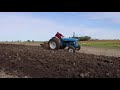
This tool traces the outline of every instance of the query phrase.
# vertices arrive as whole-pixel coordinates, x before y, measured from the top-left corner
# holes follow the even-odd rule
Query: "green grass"
[[[111,48],[115,48],[120,49],[120,40],[102,40],[98,41],[82,41],[78,43],[82,46],[92,46],[99,47],[103,47],[108,48],[106,47]]]

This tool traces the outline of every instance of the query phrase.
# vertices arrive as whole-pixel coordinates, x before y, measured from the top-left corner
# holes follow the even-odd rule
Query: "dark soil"
[[[78,53],[77,52],[73,54],[68,52],[64,50],[55,50],[57,51],[46,50],[42,48],[39,46],[31,46],[7,44],[0,44],[0,70],[4,69],[4,70],[7,74],[11,74],[18,75],[16,76],[23,78],[21,77],[27,76],[33,78],[120,78],[120,57],[100,56],[90,54]]]

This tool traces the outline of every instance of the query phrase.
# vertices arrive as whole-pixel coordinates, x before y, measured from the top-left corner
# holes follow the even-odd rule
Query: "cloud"
[[[95,12],[97,13],[94,12],[92,13],[90,13],[86,15],[88,18],[88,19],[93,20],[102,20],[114,23],[119,24],[120,24],[120,12]]]
[[[64,34],[64,36],[68,37],[72,36],[73,32],[75,32],[77,36],[82,36],[86,35],[90,36],[94,38],[107,38],[105,39],[112,38],[120,38],[120,34],[119,36],[120,31],[119,30],[113,31],[112,29],[99,27],[95,28],[96,27],[89,27],[86,25],[81,24],[78,26],[70,26],[57,22],[53,21],[55,20],[50,20],[49,18],[45,18],[30,16],[30,14],[12,13],[0,13],[0,39],[1,41],[21,40],[37,40],[39,41],[44,40],[48,40],[55,35],[55,33],[59,31],[60,32]]]
[[[35,39],[39,40],[40,38],[40,40],[45,38],[50,36],[49,35],[50,30],[52,30],[52,32],[55,32],[56,30],[55,31],[53,27],[56,27],[55,23],[54,23],[51,21],[44,19],[40,18],[39,20],[39,18],[27,17],[22,16],[10,15],[11,14],[7,15],[6,14],[2,16],[1,14],[0,19],[0,37],[4,37],[0,39],[8,38],[15,39],[15,38],[18,39]]]

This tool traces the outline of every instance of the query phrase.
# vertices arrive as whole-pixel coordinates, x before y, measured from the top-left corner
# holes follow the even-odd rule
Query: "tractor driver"
[[[56,37],[60,39],[64,37],[61,33],[57,32],[55,36]]]

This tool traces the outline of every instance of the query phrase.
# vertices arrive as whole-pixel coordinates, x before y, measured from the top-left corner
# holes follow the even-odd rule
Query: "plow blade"
[[[47,49],[48,49],[48,43],[46,42],[42,43],[44,44],[40,44],[41,47]]]

